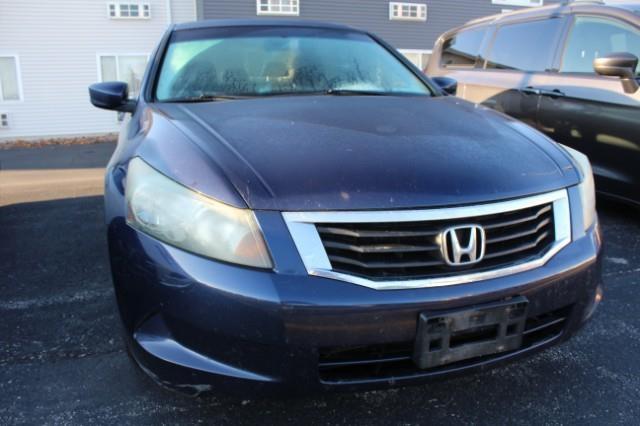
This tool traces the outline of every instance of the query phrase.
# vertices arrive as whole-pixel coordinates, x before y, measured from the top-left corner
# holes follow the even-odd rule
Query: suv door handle
[[[551,89],[553,90],[537,88],[532,86],[528,86],[520,90],[524,93],[530,95],[537,95],[548,96],[554,98],[562,97],[566,96],[565,93],[558,89]]]
[[[522,93],[530,95],[539,95],[541,94],[541,90],[537,88],[530,86],[528,86],[521,89]]]
[[[541,89],[540,92],[541,95],[548,96],[554,98],[562,97],[566,96],[565,93],[558,89],[549,90]]]

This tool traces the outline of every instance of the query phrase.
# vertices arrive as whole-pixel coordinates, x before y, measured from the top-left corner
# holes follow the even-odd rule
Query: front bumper
[[[308,275],[279,214],[272,212],[258,212],[268,245],[275,256],[275,271],[256,270],[208,260],[165,245],[128,227],[120,216],[109,222],[109,242],[115,291],[132,353],[142,368],[161,384],[189,393],[215,390],[230,393],[308,392],[331,389],[355,390],[419,383],[430,379],[484,368],[534,352],[565,340],[577,331],[593,311],[597,292],[602,290],[599,255],[601,240],[597,225],[563,249],[542,267],[514,275],[472,283],[434,288],[398,290],[376,290],[348,283]],[[533,331],[520,350],[458,363],[430,370],[420,370],[405,359],[416,337],[417,322],[420,312],[448,310],[507,299],[514,296],[525,296],[529,301],[529,329]]]

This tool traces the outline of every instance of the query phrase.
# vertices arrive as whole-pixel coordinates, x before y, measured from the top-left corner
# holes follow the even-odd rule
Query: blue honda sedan
[[[162,385],[193,394],[213,390],[225,393],[303,392],[391,387],[416,383],[512,361],[567,340],[590,318],[602,296],[599,256],[601,241],[595,206],[592,170],[586,157],[501,114],[450,96],[457,88],[451,79],[430,80],[386,43],[370,33],[320,22],[256,21],[208,21],[174,26],[166,33],[152,57],[135,100],[124,82],[103,82],[89,88],[94,106],[128,113],[117,148],[107,168],[105,188],[106,223],[114,287],[130,353],[143,370]]]

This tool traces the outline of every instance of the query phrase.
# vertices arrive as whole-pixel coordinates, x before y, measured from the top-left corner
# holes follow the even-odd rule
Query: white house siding
[[[114,112],[98,110],[89,103],[87,86],[99,80],[99,55],[150,54],[169,24],[169,18],[179,22],[195,19],[195,0],[141,0],[151,5],[151,19],[110,19],[108,15],[108,0],[0,0],[0,56],[18,55],[22,97],[20,101],[0,101],[0,113],[8,113],[9,128],[0,129],[0,141],[26,137],[40,137],[95,134],[117,131],[119,127]],[[167,6],[171,7],[171,14],[167,14]]]

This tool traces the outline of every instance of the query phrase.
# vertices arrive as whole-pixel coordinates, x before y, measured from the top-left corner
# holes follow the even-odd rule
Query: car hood
[[[203,151],[223,172],[250,208],[287,211],[386,209],[427,207],[478,203],[542,193],[575,184],[579,178],[569,159],[558,147],[536,131],[495,112],[453,97],[298,96],[182,104],[165,104],[157,107]]]

